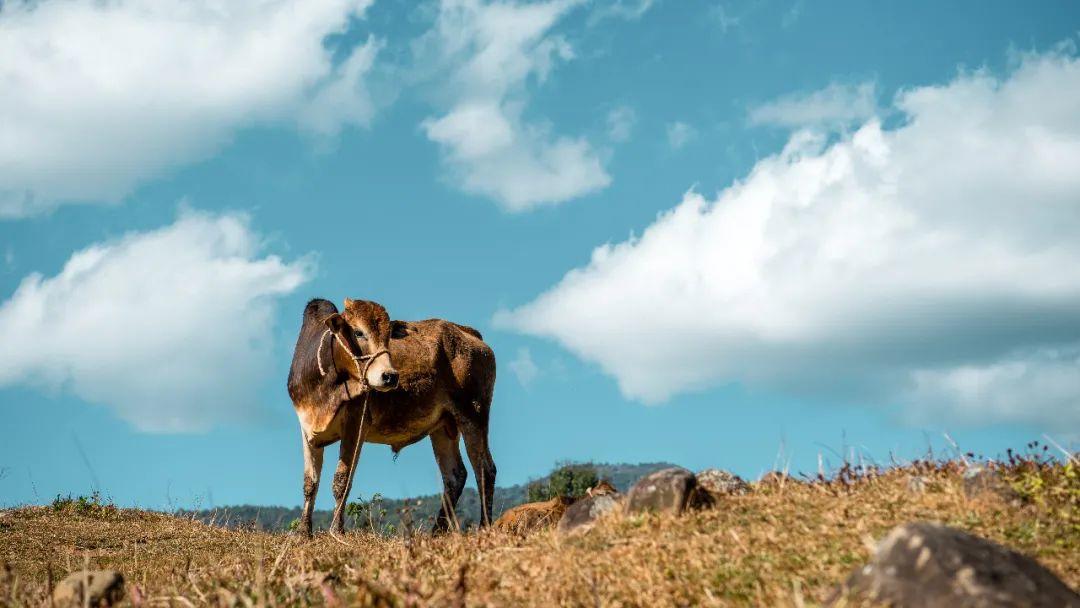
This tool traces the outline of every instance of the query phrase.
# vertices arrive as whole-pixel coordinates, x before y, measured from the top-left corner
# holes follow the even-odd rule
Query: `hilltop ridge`
[[[285,530],[301,513],[300,507],[245,505],[236,505],[197,510],[182,510],[177,513],[203,522],[231,528],[248,527],[269,531]],[[378,530],[396,529],[400,527],[403,509],[409,508],[408,518],[416,524],[432,521],[440,506],[440,494],[433,493],[409,498],[381,498],[376,508],[381,511],[365,524]],[[599,478],[607,480],[623,492],[638,479],[652,472],[677,465],[663,462],[633,464],[623,463],[580,463],[594,468]],[[519,484],[495,487],[493,514],[496,518],[504,511],[527,501],[528,486],[532,483],[547,480],[550,474]],[[479,498],[470,480],[459,501],[456,511],[462,527],[468,527],[479,520]],[[315,510],[313,520],[316,528],[323,529],[328,527],[331,515],[331,510]],[[354,496],[351,501],[370,501],[372,496]]]

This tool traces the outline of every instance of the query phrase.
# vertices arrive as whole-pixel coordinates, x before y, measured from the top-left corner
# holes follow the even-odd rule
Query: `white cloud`
[[[58,388],[112,409],[119,417],[144,431],[178,432],[205,429],[222,422],[245,420],[257,410],[254,389],[270,369],[275,301],[307,280],[312,272],[310,261],[290,262],[262,253],[263,243],[243,216],[185,212],[174,224],[154,231],[129,234],[117,240],[96,244],[73,254],[58,274],[49,278],[36,273],[25,277],[13,295],[0,306],[0,386],[20,384]]]
[[[141,183],[175,167],[204,158],[222,147],[240,127],[271,121],[295,122],[319,134],[334,134],[343,124],[366,125],[373,113],[362,80],[379,45],[374,39],[354,49],[336,68],[323,39],[346,28],[350,18],[361,16],[371,0],[271,0],[255,3],[223,3],[210,0],[18,1],[0,4],[0,125],[0,218],[44,212],[62,203],[120,201]]]
[[[697,137],[697,131],[691,125],[678,121],[667,125],[666,132],[667,140],[670,148],[678,150]]]
[[[345,125],[367,126],[376,110],[364,80],[371,70],[382,43],[370,36],[365,44],[356,48],[347,59],[333,69],[322,85],[314,89],[306,102],[300,106],[298,120],[304,130],[325,137],[337,136]]]
[[[602,189],[611,182],[596,151],[586,139],[554,135],[547,124],[526,122],[523,117],[529,83],[542,83],[556,63],[573,57],[572,49],[564,39],[550,33],[551,28],[579,2],[575,0],[556,0],[533,4],[485,3],[478,0],[442,0],[434,27],[414,45],[419,64],[442,84],[439,96],[446,112],[423,122],[422,128],[431,140],[441,145],[453,179],[462,190],[490,197],[508,211],[522,211],[546,204],[555,204]]]
[[[749,113],[750,124],[776,126],[788,128],[808,127],[812,126],[830,128],[842,127],[866,121],[875,116],[877,112],[875,85],[871,82],[857,84],[846,84],[832,83],[823,89],[806,94],[789,94],[751,109]]]
[[[607,116],[608,138],[614,142],[624,142],[629,140],[637,121],[636,113],[632,108],[625,106],[618,106],[610,111]]]
[[[527,348],[519,348],[516,357],[509,364],[511,370],[515,375],[522,386],[528,387],[536,378],[539,374],[539,369],[532,357],[531,351]]]
[[[912,375],[914,386],[908,397],[915,410],[914,415],[932,419],[938,406],[953,408],[962,419],[977,420],[1035,421],[1052,430],[1072,434],[1080,431],[1080,350],[1075,343],[1066,348],[1046,347],[1018,353],[991,362],[915,371]],[[1031,411],[1024,411],[1028,404],[1035,406]]]
[[[770,390],[906,406],[911,415],[976,423],[1017,422],[1080,429],[1080,238],[1080,63],[1071,49],[1024,57],[1004,78],[981,72],[961,75],[947,85],[912,88],[894,100],[906,123],[887,131],[875,119],[832,143],[806,130],[795,133],[783,152],[759,161],[747,177],[708,200],[693,191],[636,238],[595,249],[588,265],[569,272],[558,284],[529,304],[495,316],[501,326],[551,338],[615,376],[624,395],[650,402],[719,383],[736,382]]]
[[[659,0],[603,0],[597,4],[589,18],[590,25],[594,25],[599,22],[611,18],[615,18],[633,21],[638,20],[656,4]]]

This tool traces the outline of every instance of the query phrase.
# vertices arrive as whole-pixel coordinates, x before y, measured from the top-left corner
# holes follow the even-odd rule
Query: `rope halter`
[[[328,328],[322,334],[317,352],[317,361],[319,370],[322,376],[326,376],[326,371],[323,366],[321,354],[327,335],[332,334],[334,338],[353,361],[357,371],[360,376],[363,389],[366,390],[370,387],[367,376],[368,369],[374,360],[378,357],[385,354],[389,357],[390,353],[387,349],[381,349],[372,353],[364,355],[356,355],[348,345],[338,335]]]

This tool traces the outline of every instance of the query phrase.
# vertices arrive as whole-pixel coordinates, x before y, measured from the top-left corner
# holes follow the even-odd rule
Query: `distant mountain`
[[[367,527],[380,531],[400,530],[403,519],[415,527],[420,525],[429,529],[440,507],[441,498],[439,493],[406,499],[382,499],[369,506],[367,510],[354,511],[349,525]],[[286,530],[289,524],[300,517],[301,507],[240,505],[195,511],[184,511],[180,514],[211,524],[233,528],[252,527],[264,530]],[[637,480],[654,471],[674,466],[668,463],[616,464],[598,463],[585,463],[594,468],[601,479],[606,479],[623,493]],[[505,487],[497,487],[494,494],[493,511],[495,517],[510,508],[526,502],[528,485],[536,481],[546,482],[546,476],[526,483]],[[479,521],[479,499],[471,478],[458,503],[456,511],[461,527],[466,528]],[[328,528],[332,512],[328,510],[316,510],[312,519],[316,528]]]

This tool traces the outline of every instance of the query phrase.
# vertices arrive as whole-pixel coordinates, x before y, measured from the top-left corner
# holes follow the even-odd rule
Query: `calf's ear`
[[[324,322],[327,327],[334,332],[341,332],[347,324],[343,317],[338,313],[334,313],[325,318]]]
[[[393,339],[399,339],[407,336],[407,326],[405,322],[395,320],[390,323],[390,337]]]

